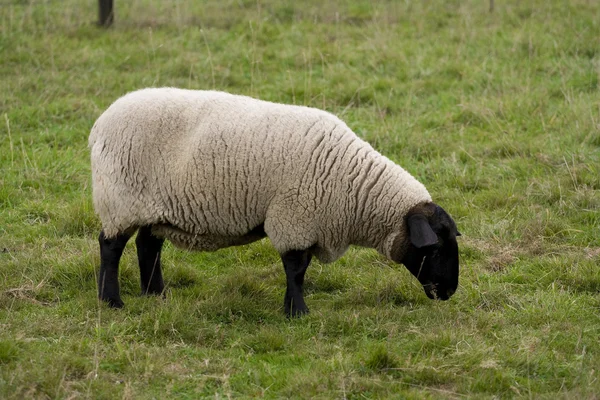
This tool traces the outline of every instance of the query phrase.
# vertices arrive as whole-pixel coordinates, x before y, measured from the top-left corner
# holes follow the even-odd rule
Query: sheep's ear
[[[409,217],[407,221],[408,223],[411,244],[412,243],[415,247],[420,248],[436,244],[438,242],[438,238],[432,229],[425,216],[421,214],[417,214]]]

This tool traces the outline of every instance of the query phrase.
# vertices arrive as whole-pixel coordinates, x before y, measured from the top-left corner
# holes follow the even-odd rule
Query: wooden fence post
[[[99,0],[99,25],[103,27],[107,27],[111,26],[114,20],[113,0]]]

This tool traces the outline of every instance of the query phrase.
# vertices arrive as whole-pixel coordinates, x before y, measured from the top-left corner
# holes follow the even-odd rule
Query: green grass
[[[96,2],[11,0],[0,3],[0,398],[197,398],[201,397],[336,398],[596,398],[600,392],[600,28],[600,6],[592,1],[498,1],[492,14],[486,1],[372,2],[364,0],[291,2],[231,0],[205,2],[144,0],[116,1],[116,26],[106,31],[96,28]],[[96,237],[100,228],[91,203],[87,135],[94,121],[111,102],[128,91],[149,86],[219,89],[275,101],[320,107],[341,116],[355,132],[420,179],[438,202],[454,216],[461,232],[461,281],[456,295],[447,303],[429,301],[411,274],[369,250],[353,248],[338,262],[328,265],[313,263],[307,274],[306,300],[313,313],[299,320],[286,320],[282,311],[285,280],[279,257],[267,241],[211,253],[188,253],[166,246],[163,271],[169,289],[165,299],[138,297],[139,282],[134,245],[127,248],[122,261],[121,280],[126,309],[114,311],[97,302],[94,275],[100,261]]]

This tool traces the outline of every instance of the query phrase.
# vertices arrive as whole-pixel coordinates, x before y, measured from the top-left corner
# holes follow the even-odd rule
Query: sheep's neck
[[[410,208],[421,202],[431,199],[426,189],[407,172],[403,169],[375,152],[363,161],[361,167],[364,179],[353,187],[352,195],[355,200],[355,206],[352,244],[379,249],[380,253],[385,251],[385,241],[391,233],[405,235],[406,227],[404,217]]]

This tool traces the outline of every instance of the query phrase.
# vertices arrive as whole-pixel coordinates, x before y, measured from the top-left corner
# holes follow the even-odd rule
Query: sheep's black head
[[[406,216],[406,220],[410,242],[407,250],[400,262],[405,265],[423,286],[427,296],[432,299],[447,300],[453,295],[458,286],[459,266],[459,255],[456,237],[460,235],[452,218],[439,206],[433,203],[427,203],[412,209]]]

